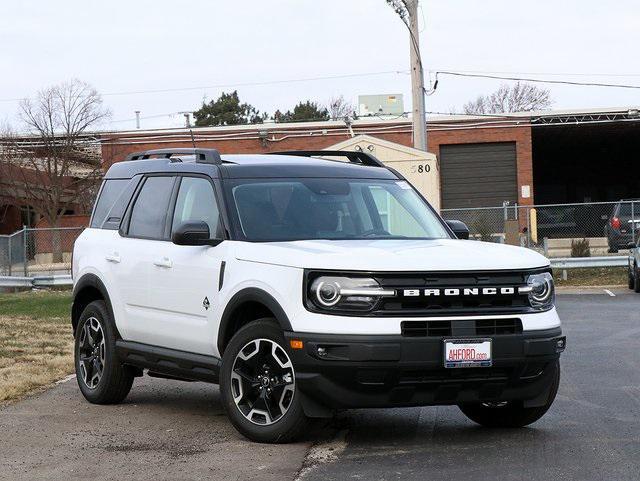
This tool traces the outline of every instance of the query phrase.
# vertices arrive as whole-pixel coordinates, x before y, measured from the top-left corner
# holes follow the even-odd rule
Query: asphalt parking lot
[[[83,401],[73,380],[33,397],[0,410],[0,480],[70,479],[74,478],[179,480],[194,479],[285,479],[326,480],[350,479],[383,480],[454,479],[462,476],[477,479],[528,480],[636,480],[640,478],[640,312],[640,295],[614,290],[615,297],[597,289],[592,294],[559,296],[558,304],[569,346],[562,359],[562,381],[557,399],[549,413],[532,427],[519,430],[486,430],[471,423],[454,407],[418,408],[390,410],[350,411],[341,414],[329,425],[318,429],[304,442],[282,446],[251,444],[239,436],[227,421],[220,404],[217,388],[199,383],[182,383],[145,378],[138,380],[126,402],[118,406],[93,406]]]

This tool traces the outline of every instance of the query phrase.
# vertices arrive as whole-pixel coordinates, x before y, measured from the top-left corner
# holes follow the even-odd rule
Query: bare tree
[[[53,227],[59,226],[60,219],[67,211],[88,210],[89,194],[95,193],[101,174],[100,156],[91,151],[92,142],[88,137],[87,132],[98,125],[110,115],[97,91],[87,83],[77,80],[73,80],[41,90],[33,100],[26,99],[21,102],[19,114],[27,130],[28,134],[5,133],[1,142],[0,159],[0,197],[31,207]],[[61,262],[60,241],[53,238],[54,262]]]
[[[503,84],[494,92],[488,95],[479,95],[476,100],[468,102],[462,107],[465,114],[484,114],[503,113],[542,110],[552,107],[553,102],[549,89],[543,89],[528,83],[518,82],[512,85]]]
[[[353,114],[355,110],[353,104],[344,99],[344,95],[339,96],[331,98],[327,106],[331,120],[337,120],[342,119],[348,116]]]

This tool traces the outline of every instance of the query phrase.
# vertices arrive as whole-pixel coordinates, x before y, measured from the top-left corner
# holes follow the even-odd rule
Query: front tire
[[[558,390],[560,378],[560,369],[559,362],[556,363],[556,374],[549,395],[549,397],[545,405],[536,407],[524,407],[523,401],[509,401],[502,403],[482,403],[464,404],[459,406],[460,410],[471,420],[485,427],[494,428],[520,428],[533,423],[540,419],[548,410],[551,406],[556,396]]]
[[[634,292],[639,293],[640,293],[640,270],[637,265],[634,265]]]
[[[96,404],[115,404],[124,400],[128,394],[132,386],[134,375],[130,368],[122,365],[117,358],[115,347],[116,343],[116,337],[114,324],[103,301],[93,301],[83,310],[78,323],[75,336],[75,347],[74,351],[77,382],[83,395],[87,401]]]
[[[635,290],[635,279],[634,270],[635,270],[634,266],[630,266],[628,272],[628,288],[633,290],[634,288]]]
[[[286,342],[282,332],[275,320],[266,318],[251,322],[239,330],[233,337],[224,352],[220,377],[220,389],[223,405],[231,422],[238,431],[250,440],[267,443],[285,443],[296,439],[302,434],[308,425],[308,419],[304,413],[297,387],[295,383],[295,371],[286,348]]]

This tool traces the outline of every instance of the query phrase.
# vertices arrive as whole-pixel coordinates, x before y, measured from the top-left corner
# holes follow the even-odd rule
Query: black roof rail
[[[275,155],[287,155],[307,157],[325,156],[334,157],[345,157],[352,163],[357,163],[362,165],[378,167],[385,167],[385,165],[375,157],[373,155],[360,151],[347,151],[325,150],[315,150],[313,151],[301,150],[295,151],[286,151],[269,153]]]
[[[223,164],[219,151],[215,149],[189,148],[167,148],[165,149],[156,149],[133,153],[128,155],[126,159],[127,161],[148,159],[152,157],[159,157],[169,159],[175,155],[194,155],[196,158],[196,163],[212,164],[217,165]]]

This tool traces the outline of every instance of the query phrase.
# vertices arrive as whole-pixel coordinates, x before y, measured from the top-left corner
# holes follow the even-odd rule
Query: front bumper
[[[296,382],[305,400],[329,409],[344,408],[440,405],[479,402],[496,402],[521,399],[528,406],[545,405],[559,368],[558,360],[564,347],[564,339],[560,328],[539,331],[526,331],[522,334],[487,336],[492,339],[492,366],[487,368],[471,368],[447,369],[443,367],[444,345],[442,337],[406,337],[399,335],[339,335],[333,334],[285,333],[287,340],[303,340],[303,349],[289,349],[296,372]],[[324,354],[318,355],[318,348],[324,349]]]

